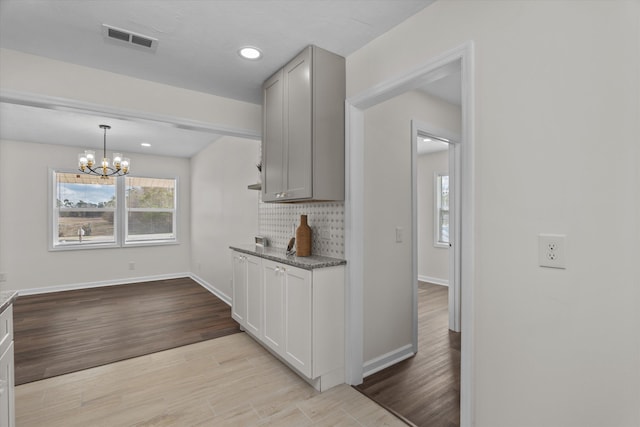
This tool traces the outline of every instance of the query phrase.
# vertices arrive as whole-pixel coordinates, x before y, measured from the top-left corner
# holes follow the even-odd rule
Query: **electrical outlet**
[[[325,240],[329,240],[331,239],[330,228],[329,226],[324,226],[326,227],[321,227],[319,231],[320,233],[320,238]]]
[[[135,270],[135,262],[131,261],[129,263],[129,270]]]
[[[0,282],[6,282],[7,280],[7,274],[3,272],[0,272]]]
[[[541,234],[538,236],[539,254],[539,266],[544,267],[564,269],[566,268],[566,235],[545,234]]]

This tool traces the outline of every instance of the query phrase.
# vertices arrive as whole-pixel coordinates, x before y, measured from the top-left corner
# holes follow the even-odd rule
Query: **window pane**
[[[436,243],[447,245],[449,242],[449,175],[442,175],[438,174],[437,177],[436,199],[437,225],[437,239]]]
[[[176,180],[140,177],[126,177],[126,242],[145,241],[158,241],[175,240],[175,220]]]
[[[114,223],[114,212],[94,211],[67,211],[61,210],[58,219],[58,244],[65,244],[114,243],[115,242]]]
[[[439,226],[440,234],[439,241],[442,243],[449,243],[449,211],[440,210],[440,221]]]
[[[441,199],[441,208],[445,210],[449,210],[449,176],[445,175],[441,177],[441,187],[440,191]]]
[[[128,211],[128,240],[149,240],[173,238],[173,212],[146,212]]]
[[[69,208],[116,208],[116,182],[114,178],[109,178],[103,179],[99,177],[70,173],[56,173],[56,206],[62,209]]]
[[[166,179],[144,178],[137,177],[135,178],[127,178],[127,185],[126,200],[128,208],[152,208],[173,209],[175,202],[175,179]]]
[[[116,243],[115,222],[116,194],[116,180],[112,178],[103,179],[102,177],[71,173],[55,172],[55,206],[53,206],[54,218],[53,246]]]

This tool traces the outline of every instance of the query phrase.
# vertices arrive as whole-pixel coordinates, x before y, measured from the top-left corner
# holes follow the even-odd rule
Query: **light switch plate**
[[[557,234],[538,234],[538,248],[539,266],[551,268],[566,269],[566,236]]]
[[[401,227],[396,227],[395,231],[396,235],[396,241],[397,243],[401,243],[403,240],[403,228]]]

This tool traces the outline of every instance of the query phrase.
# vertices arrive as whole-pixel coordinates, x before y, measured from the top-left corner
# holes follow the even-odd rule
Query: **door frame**
[[[420,121],[413,119],[411,123],[412,147],[412,157],[411,161],[412,179],[411,187],[412,197],[412,227],[414,231],[411,235],[412,243],[412,268],[414,280],[413,293],[413,352],[417,354],[418,348],[418,240],[417,236],[418,222],[418,182],[417,178],[418,170],[417,162],[418,158],[417,147],[417,139],[419,135],[426,134],[436,138],[442,138],[448,141],[448,167],[450,195],[449,207],[450,213],[450,228],[449,232],[450,242],[448,261],[449,268],[448,289],[448,305],[449,329],[456,332],[461,332],[460,269],[460,248],[459,231],[461,227],[460,222],[461,218],[460,213],[461,155],[460,136],[456,134],[427,122]]]
[[[473,380],[474,376],[474,306],[473,289],[475,273],[474,258],[475,213],[474,204],[474,173],[474,45],[472,40],[434,57],[396,77],[388,79],[346,99],[345,104],[345,161],[346,169],[345,226],[345,248],[347,259],[346,328],[346,382],[353,385],[361,384],[363,379],[364,277],[364,227],[362,219],[364,215],[364,146],[365,142],[364,121],[364,110],[406,92],[417,88],[451,73],[451,66],[461,67],[462,100],[461,171],[461,214],[460,246],[461,260],[460,264],[461,302],[461,327],[464,332],[461,339],[461,401],[460,416],[461,426],[471,426],[474,418]]]

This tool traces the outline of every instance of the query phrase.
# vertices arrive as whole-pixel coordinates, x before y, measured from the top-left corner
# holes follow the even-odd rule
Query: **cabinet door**
[[[312,194],[312,126],[311,55],[311,49],[307,48],[284,67],[284,113],[285,167],[285,182],[284,199],[291,199],[310,198]]]
[[[14,375],[13,368],[14,364],[13,353],[13,343],[11,343],[5,352],[0,357],[0,427],[14,427],[15,425],[14,383]]]
[[[246,318],[247,302],[246,298],[247,286],[247,276],[246,267],[247,269],[246,257],[237,252],[233,252],[232,303],[232,318],[238,322],[241,326],[246,327]]]
[[[284,191],[284,177],[285,165],[284,161],[285,147],[283,128],[284,88],[283,71],[281,70],[263,84],[263,132],[262,155],[262,193],[263,201],[273,201]]]
[[[263,331],[264,343],[272,349],[278,354],[283,355],[284,349],[284,284],[282,267],[272,261],[263,260],[262,264],[263,280],[263,306],[264,314]]]
[[[312,301],[312,280],[310,271],[288,266],[285,269],[285,359],[293,366],[306,376],[312,378]]]
[[[247,255],[246,259],[247,295],[246,329],[254,335],[259,338],[261,337],[262,327],[262,293],[261,268],[261,259]]]

